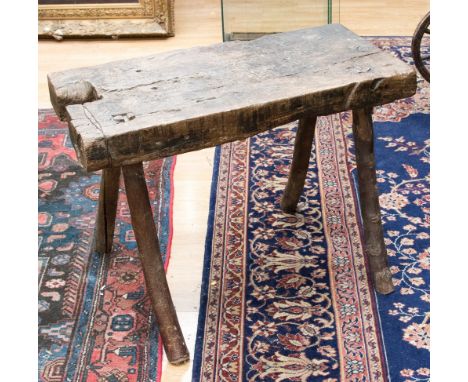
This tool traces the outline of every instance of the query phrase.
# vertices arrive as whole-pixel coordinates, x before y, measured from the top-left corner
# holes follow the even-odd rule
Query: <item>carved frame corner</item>
[[[117,39],[121,37],[171,37],[175,35],[174,18],[174,0],[139,0],[139,4],[131,4],[87,5],[51,5],[38,7],[38,38],[43,39],[52,39],[61,40],[65,38],[112,38]]]

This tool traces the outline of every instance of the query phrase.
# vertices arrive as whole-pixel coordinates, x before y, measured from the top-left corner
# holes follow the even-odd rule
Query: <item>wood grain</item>
[[[189,361],[189,353],[177,317],[170,293],[159,246],[159,242],[150,203],[142,163],[122,167],[127,197],[130,210],[131,218],[143,270],[148,293],[150,297],[158,328],[168,360],[173,364],[179,364]]]
[[[388,267],[388,261],[381,220],[379,200],[375,169],[374,138],[372,118],[372,108],[353,110],[353,133],[355,142],[356,156],[356,161],[358,173],[360,203],[364,228],[365,252],[368,259],[375,289],[380,293],[385,294],[391,293],[394,289],[391,272]]]
[[[416,87],[416,74],[412,68],[377,48],[339,24],[318,27],[268,36],[250,42],[233,42],[170,52],[91,67],[49,74],[49,83],[52,102],[57,113],[69,121],[73,141],[82,165],[89,171],[107,167],[135,163],[190,151],[244,138],[300,118],[307,113],[325,115],[349,109],[381,104],[414,94]]]
[[[112,248],[118,199],[120,175],[121,171],[120,167],[104,169],[103,168],[100,186],[99,201],[96,221],[95,242],[95,248],[97,252],[103,254],[111,252]]]
[[[299,120],[299,122],[295,139],[293,157],[287,184],[281,202],[281,207],[284,212],[291,214],[295,212],[301,194],[303,190],[305,181],[307,174],[315,131],[317,117],[314,115],[309,115]]]

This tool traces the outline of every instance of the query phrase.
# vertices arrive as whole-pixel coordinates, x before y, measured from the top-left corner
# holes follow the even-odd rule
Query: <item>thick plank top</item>
[[[247,137],[299,118],[306,113],[324,115],[356,108],[374,106],[413,95],[416,89],[416,74],[411,67],[379,49],[339,24],[272,35],[246,42],[231,42],[170,52],[84,68],[49,74],[49,87],[53,106],[62,119],[68,119],[72,138],[80,161],[88,171],[154,159],[211,146]]]

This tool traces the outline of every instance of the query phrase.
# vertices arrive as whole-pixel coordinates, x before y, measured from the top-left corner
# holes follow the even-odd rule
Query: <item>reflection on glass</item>
[[[258,37],[263,34],[281,32],[298,29],[322,25],[330,23],[332,19],[332,0],[222,0],[223,16],[223,37],[225,41],[232,40],[249,40]]]

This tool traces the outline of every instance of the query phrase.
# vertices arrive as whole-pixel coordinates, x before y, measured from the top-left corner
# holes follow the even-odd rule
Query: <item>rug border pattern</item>
[[[350,237],[360,238],[359,223],[357,219],[357,205],[349,201],[353,191],[345,157],[340,157],[340,161],[336,164],[337,150],[343,155],[347,154],[343,135],[333,138],[334,132],[330,130],[329,135],[331,141],[336,138],[338,147],[329,143],[328,156],[319,153],[324,142],[317,142],[317,160],[320,172],[320,183],[324,228],[327,232],[329,265],[335,256],[343,256],[343,249],[351,265],[347,272],[335,266],[330,266],[329,271],[337,290],[332,292],[333,296],[338,338],[343,340],[343,345],[339,347],[341,382],[364,380],[375,382],[386,381],[382,360],[378,330],[371,289],[367,275],[362,243],[359,239],[344,243],[344,247],[336,248],[334,240],[348,230],[352,230]],[[219,150],[219,160],[217,180],[211,184],[216,195],[213,214],[213,241],[207,251],[212,250],[209,274],[203,281],[210,283],[206,303],[202,295],[201,312],[205,304],[206,311],[200,313],[199,321],[204,324],[203,330],[199,327],[197,343],[203,346],[203,350],[198,354],[194,363],[194,380],[211,381],[219,381],[223,361],[218,358],[224,352],[219,347],[222,336],[219,331],[222,327],[220,316],[222,294],[226,292],[219,283],[221,278],[212,269],[223,267],[223,255],[228,241],[224,236],[233,217],[231,213],[242,208],[247,209],[247,200],[237,201],[235,210],[230,210],[225,219],[223,214],[229,206],[229,202],[226,198],[231,188],[232,171],[247,171],[246,167],[239,169],[239,162],[234,166],[229,160],[236,147],[245,145],[244,141],[223,145]],[[335,183],[342,186],[335,187],[333,202],[330,196],[330,190],[322,184],[326,177],[334,173],[339,173],[339,179],[334,179]],[[341,317],[339,309],[351,305],[356,308],[354,314]],[[341,224],[331,225],[326,222],[329,217],[340,214]],[[242,376],[242,360],[238,359],[236,365],[228,368]],[[356,285],[357,279],[361,287],[359,291],[354,288],[350,291],[349,284]],[[221,380],[225,381],[238,380],[224,374]],[[356,372],[356,365],[362,365],[362,372]],[[338,172],[332,169],[329,165],[337,166]],[[346,191],[345,195],[341,189],[344,184]],[[332,123],[329,115],[327,126]],[[329,163],[335,157],[335,164]],[[358,325],[357,333],[355,326],[357,321]],[[245,159],[244,164],[250,164]],[[364,319],[359,319],[361,313]],[[198,374],[202,369],[203,375]],[[344,272],[347,279],[343,279]],[[347,337],[350,332],[353,336]],[[229,350],[235,348],[234,344]],[[245,301],[241,299],[243,305]]]
[[[79,311],[73,331],[71,335],[66,357],[58,359],[63,367],[63,379],[69,381],[87,379],[89,358],[83,358],[83,344],[84,336],[88,337],[94,334],[88,333],[94,319],[92,311],[96,309],[96,299],[98,295],[96,286],[103,282],[102,273],[111,260],[108,256],[100,260],[98,256],[94,256],[91,250],[94,245],[93,234],[94,228],[89,232],[83,230],[82,235],[88,239],[79,244],[76,250],[90,254],[85,263],[75,263],[75,268],[88,276],[84,278],[77,278],[75,273],[71,276],[78,280],[68,287],[83,291],[78,293],[79,299],[66,306],[66,312],[73,316],[73,312]],[[161,245],[165,255],[165,269],[167,270],[171,255],[173,231],[174,172],[177,157],[167,157],[161,165],[161,175],[157,186],[160,190],[160,196],[157,200],[151,200],[153,209],[158,208],[159,219],[156,230],[160,233]],[[156,325],[150,324],[149,340],[145,345],[144,354],[140,360],[138,375],[145,380],[156,382],[161,380],[163,352]],[[38,109],[38,115],[39,123],[49,116],[56,118],[52,109]],[[68,134],[68,129],[63,124],[57,120],[57,125],[46,129],[55,132]],[[152,313],[147,318],[152,324],[154,320]],[[73,256],[73,261],[81,261],[77,256]],[[43,131],[43,127],[39,126],[39,135]],[[41,370],[39,370],[39,379],[42,380]],[[92,356],[89,350],[87,356]],[[165,227],[165,231],[160,231]],[[73,149],[69,149],[74,153]]]
[[[319,120],[319,129],[326,129],[327,134],[317,134],[316,147],[317,161],[324,229],[328,245],[328,261],[332,294],[334,303],[336,324],[339,341],[341,362],[341,381],[361,380],[378,381],[386,381],[386,375],[380,347],[380,341],[378,321],[378,315],[374,307],[372,286],[368,277],[366,260],[364,254],[362,239],[361,223],[358,219],[359,211],[353,192],[353,187],[347,164],[346,140],[343,134],[340,115],[331,115]],[[363,366],[363,373],[356,373],[360,369],[355,367],[353,374],[346,373],[345,365],[356,365],[356,361]],[[346,256],[350,265],[348,269],[334,260],[337,256],[342,257]],[[355,311],[360,314],[346,315],[341,314],[352,306],[361,308]],[[359,341],[355,341],[355,324],[360,326],[360,336]],[[341,237],[354,238],[351,242],[341,243]],[[331,220],[340,222],[330,224]],[[337,196],[340,203],[335,203]],[[328,187],[325,183],[333,185]],[[357,285],[361,286],[358,291]]]

